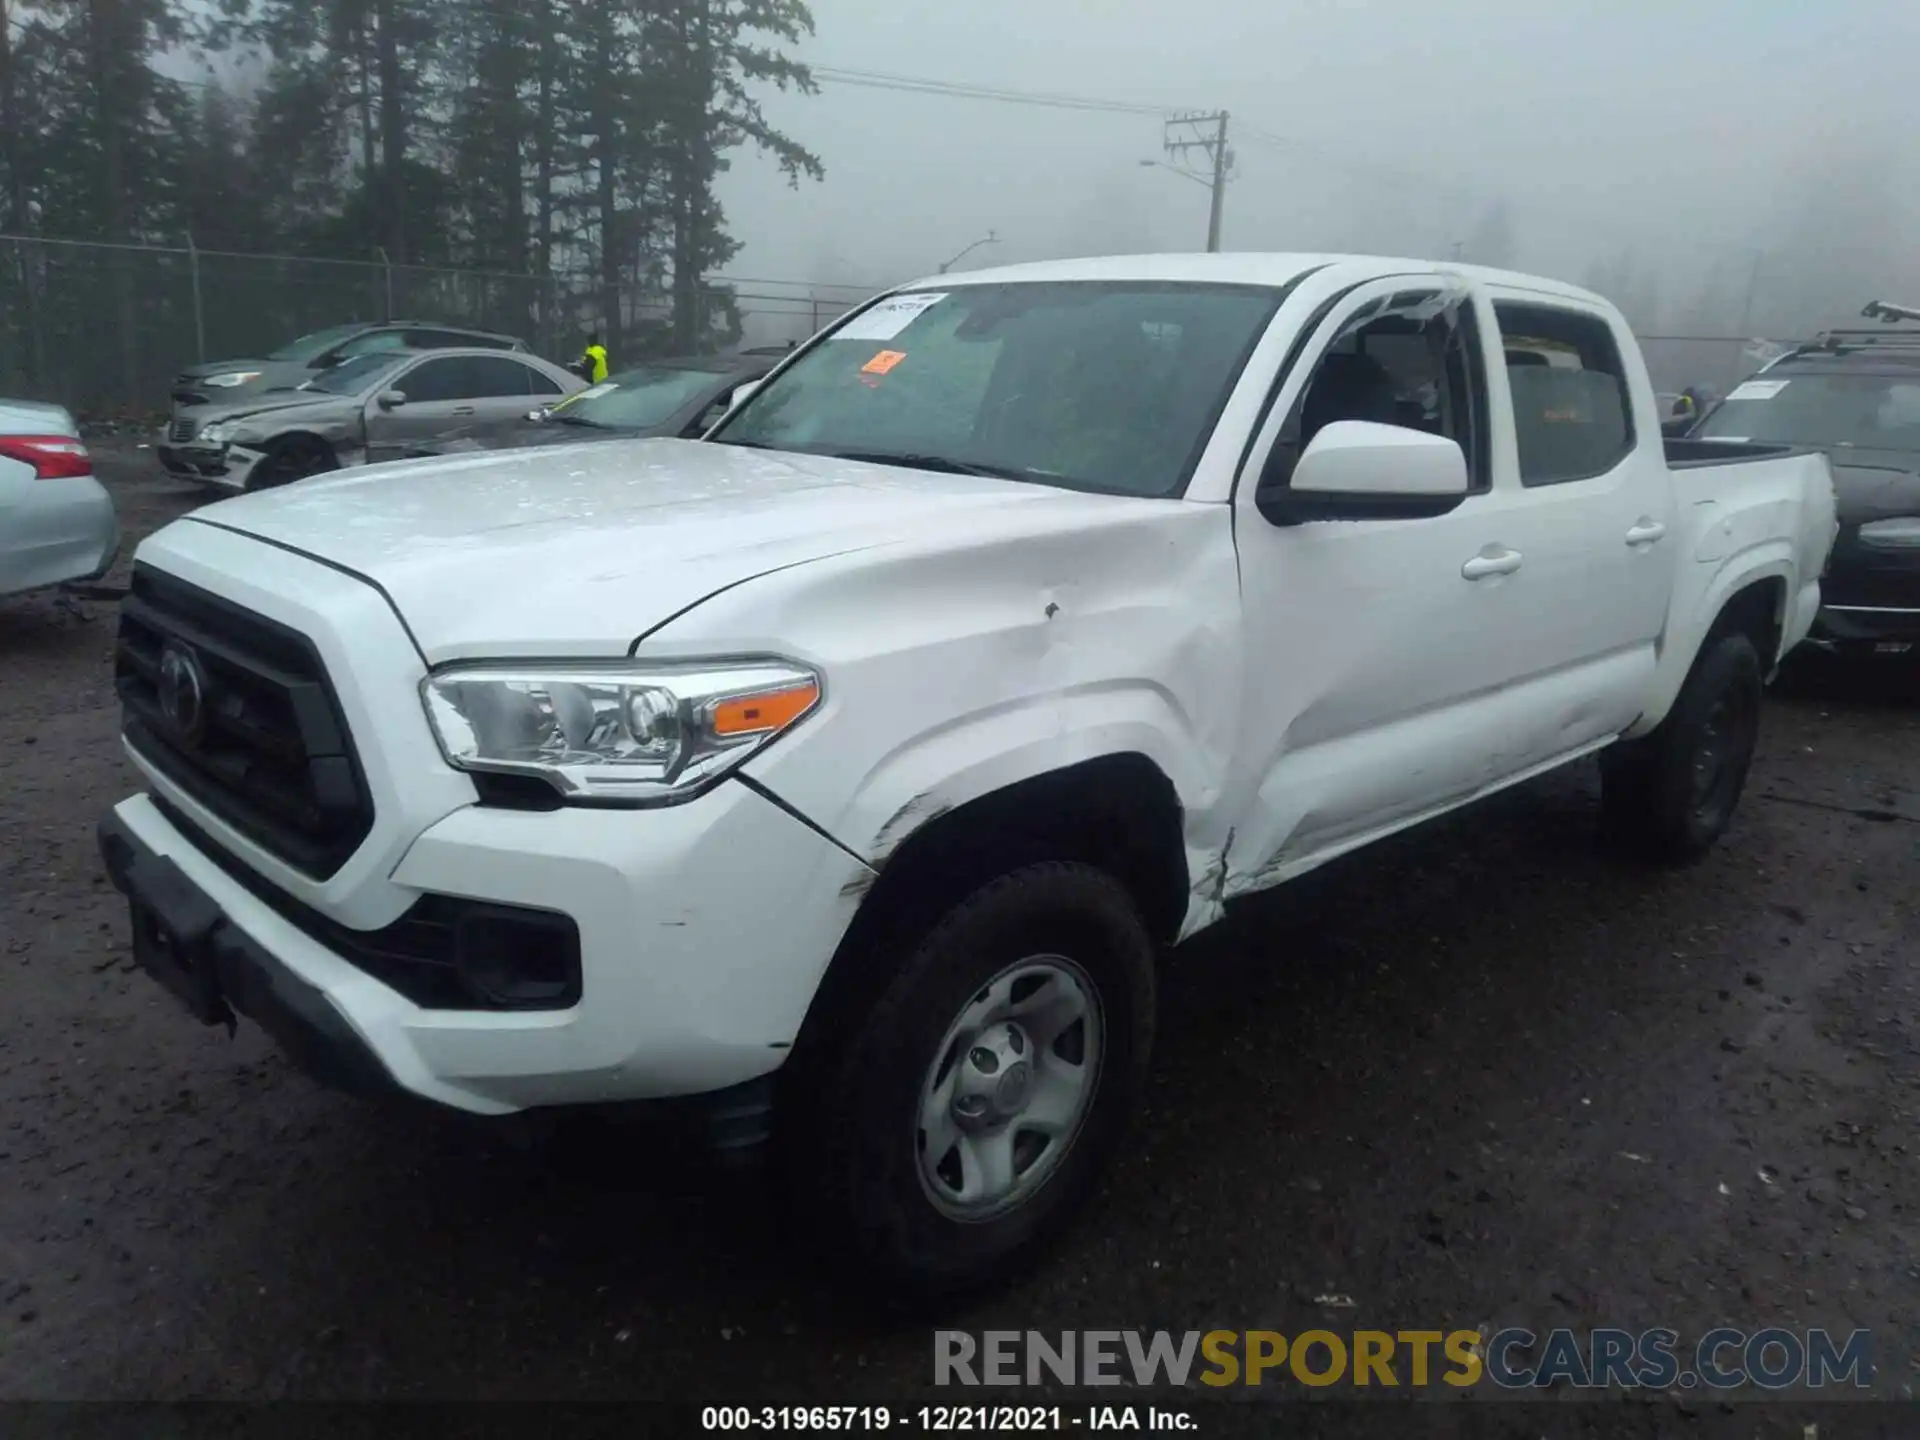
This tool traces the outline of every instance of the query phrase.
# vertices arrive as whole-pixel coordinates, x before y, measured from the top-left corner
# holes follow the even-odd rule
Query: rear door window
[[[531,393],[531,368],[518,361],[503,357],[467,357],[462,363],[468,368],[470,389],[468,395],[474,398],[526,395]]]
[[[1500,301],[1494,307],[1500,329],[1513,408],[1520,477],[1526,487],[1574,482],[1604,475],[1627,457],[1635,443],[1625,368],[1611,326],[1600,315],[1551,305]]]

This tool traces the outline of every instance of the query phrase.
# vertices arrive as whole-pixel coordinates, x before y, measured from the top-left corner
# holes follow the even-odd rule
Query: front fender
[[[1229,514],[1223,506],[1090,500],[1052,517],[993,516],[976,536],[929,536],[772,573],[711,598],[645,643],[659,653],[785,653],[819,666],[827,681],[822,711],[746,764],[744,771],[868,863],[880,865],[929,818],[1015,784],[1097,758],[1137,753],[1156,765],[1170,782],[1186,819],[1189,853],[1221,848],[1219,789],[1239,729],[1242,630]]]
[[[1186,816],[1205,815],[1215,800],[1211,778],[1224,770],[1224,756],[1208,756],[1172,695],[1144,684],[1102,684],[971,714],[912,740],[880,759],[859,779],[842,810],[825,826],[841,843],[879,869],[916,830],[949,811],[1003,789],[1090,760],[1126,754],[1142,754],[1168,778]],[[1195,871],[1199,851],[1189,842],[1189,874]]]

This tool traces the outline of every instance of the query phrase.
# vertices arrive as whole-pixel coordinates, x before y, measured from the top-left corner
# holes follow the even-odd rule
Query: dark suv
[[[1920,659],[1920,327],[1910,329],[1834,331],[1783,356],[1737,387],[1692,430],[1693,437],[1788,443],[1819,448],[1827,454],[1834,474],[1840,529],[1822,585],[1822,607],[1808,643],[1836,653]]]

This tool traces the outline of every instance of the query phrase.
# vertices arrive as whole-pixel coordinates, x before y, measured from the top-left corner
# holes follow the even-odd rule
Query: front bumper
[[[162,444],[156,445],[156,453],[163,467],[171,474],[203,483],[241,491],[246,489],[254,471],[264,457],[262,452],[235,445],[210,446]]]
[[[154,850],[118,813],[110,813],[98,826],[99,845],[109,878],[130,902],[135,960],[205,1024],[233,1026],[236,1012],[260,1024],[299,1064],[327,1084],[354,1093],[375,1094],[397,1090],[390,1072],[321,989],[305,980],[239,925],[171,858]]]
[[[1822,605],[1807,643],[1822,651],[1849,656],[1920,657],[1920,596],[1913,607],[1884,606]]]
[[[512,1010],[430,1009],[413,1002],[326,941],[339,930],[264,896],[259,876],[237,877],[240,862],[222,839],[190,834],[147,794],[124,801],[101,824],[101,846],[109,873],[130,900],[136,935],[153,922],[180,943],[135,954],[206,1023],[227,1023],[231,1011],[262,1024],[307,1069],[348,1090],[394,1088],[474,1114],[709,1095],[769,1077],[783,1062],[857,899],[860,863],[746,785],[724,784],[697,802],[655,811],[462,809],[433,825],[412,846],[390,878],[413,892],[568,915],[579,932],[580,998],[566,1009]]]

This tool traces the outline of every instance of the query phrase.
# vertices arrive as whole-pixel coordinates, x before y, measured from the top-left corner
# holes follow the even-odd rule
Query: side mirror
[[[378,394],[375,402],[382,411],[389,411],[407,405],[407,397],[404,392],[397,390],[386,390]]]
[[[1694,417],[1689,415],[1672,417],[1662,422],[1661,430],[1664,438],[1684,438],[1692,428],[1695,422]]]
[[[1322,427],[1299,457],[1286,484],[1265,486],[1256,494],[1256,505],[1273,524],[1289,525],[1326,520],[1418,519],[1437,516],[1455,509],[1470,492],[1466,459],[1457,441],[1422,431],[1365,421],[1338,421]]]
[[[544,423],[550,418],[551,408],[547,406],[541,406],[528,411],[525,417],[529,422],[538,423]]]
[[[319,356],[310,362],[310,368],[323,371],[333,368],[341,363],[344,357],[338,354],[331,353]]]

